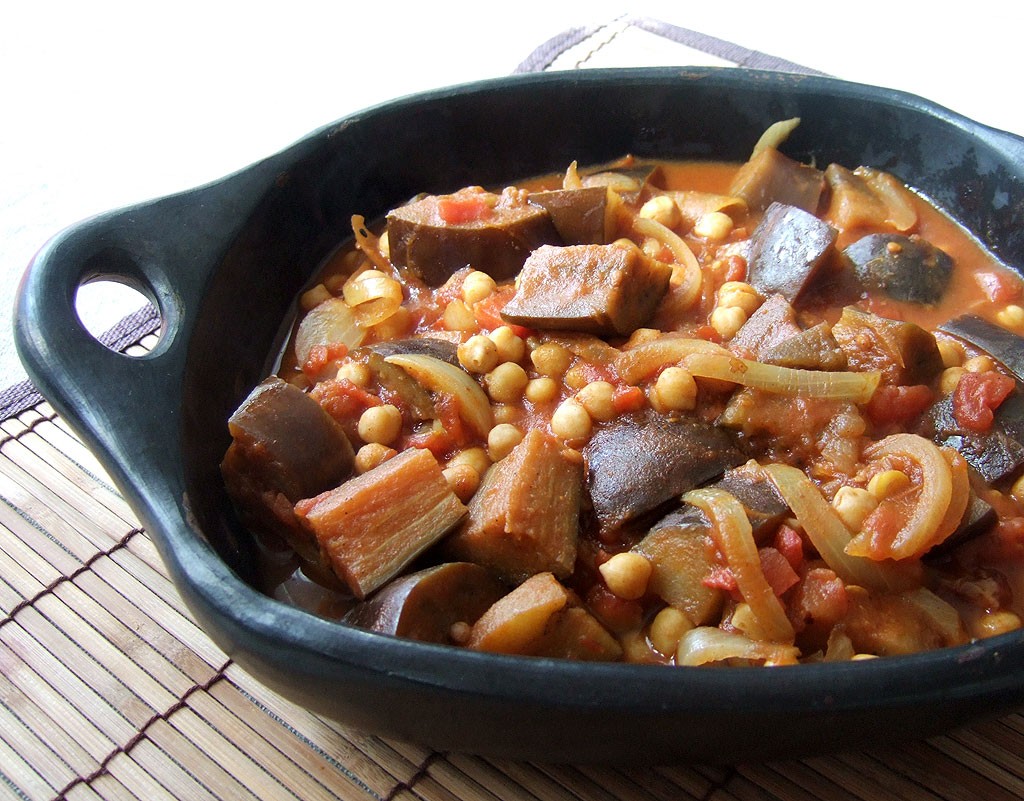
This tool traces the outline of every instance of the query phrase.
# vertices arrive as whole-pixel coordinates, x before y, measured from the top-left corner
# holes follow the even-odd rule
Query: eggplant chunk
[[[725,469],[737,466],[745,460],[725,431],[692,417],[668,418],[649,410],[618,418],[594,434],[583,451],[587,467],[588,487],[594,511],[602,531],[614,531],[630,521],[660,509],[665,503],[722,474]]]
[[[254,529],[284,536],[306,561],[319,562],[319,548],[299,524],[292,511],[294,502],[337,486],[351,474],[354,461],[353,449],[341,426],[311,397],[298,388],[276,377],[270,377],[257,386],[229,419],[229,430],[233,439],[220,466],[227,490],[244,522]]]
[[[473,626],[467,646],[475,650],[502,653],[575,659],[612,661],[621,657],[622,649],[618,642],[579,602],[575,595],[567,589],[548,571],[531,577],[488,609]]]
[[[550,214],[554,227],[565,244],[603,244],[608,242],[611,236],[613,220],[608,202],[608,192],[604,187],[597,186],[578,189],[567,189],[530,193],[529,202],[543,208]]]
[[[608,245],[545,246],[536,250],[525,263],[519,277],[516,293],[500,314],[506,321],[531,328],[565,330],[602,335],[628,335],[648,322],[668,289],[672,267],[648,257],[634,245],[613,243]]]
[[[462,520],[467,510],[454,494],[433,454],[425,449],[409,448],[367,472],[349,480],[336,488],[296,503],[295,513],[314,535],[335,574],[346,583],[354,596],[361,600],[391,579]]]
[[[840,318],[832,327],[832,334],[847,358],[849,369],[855,371],[879,370],[887,383],[906,385],[929,383],[944,367],[934,334],[913,323],[888,319],[851,307],[845,307]]]
[[[836,230],[813,215],[799,208],[779,203],[771,203],[751,237],[748,277],[749,283],[764,296],[780,293],[792,304],[812,281],[834,245],[837,235]]]
[[[554,437],[534,428],[508,455],[489,469],[469,504],[469,515],[463,526],[446,540],[444,547],[454,558],[474,562],[488,567],[510,582],[518,582],[533,574],[548,571],[561,578],[568,577],[574,568],[578,541],[578,524],[582,493],[582,470],[563,455],[562,448]]]
[[[817,209],[825,184],[824,173],[816,168],[797,162],[773,148],[764,148],[741,167],[734,179],[728,194],[742,198],[750,208],[760,210],[767,209],[772,203],[779,203],[798,208],[813,214]]]
[[[1002,327],[975,315],[967,314],[953,319],[940,326],[940,330],[951,335],[984,352],[1000,363],[1019,381],[1024,382],[1024,338]]]
[[[384,357],[400,354],[409,354],[430,356],[458,367],[457,346],[452,342],[434,337],[414,337],[406,339],[379,342],[366,346],[368,349]]]
[[[918,431],[920,435],[958,451],[973,469],[988,483],[992,484],[1018,475],[1024,467],[1024,395],[1015,391],[996,409],[993,423],[989,431],[982,433],[964,430],[958,423],[953,409],[952,396],[946,395],[931,406],[922,418]]]
[[[417,274],[430,286],[440,286],[456,271],[468,265],[488,273],[496,280],[510,279],[517,274],[529,254],[540,245],[561,241],[547,211],[539,206],[531,205],[514,193],[497,195],[469,187],[453,195],[428,196],[391,211],[386,219],[391,262]]]
[[[766,348],[761,352],[761,361],[789,368],[831,371],[844,371],[847,366],[847,358],[832,334],[830,325],[826,322],[822,322]]]
[[[780,294],[773,294],[764,301],[742,326],[728,344],[730,350],[737,355],[759,361],[763,361],[763,354],[771,348],[800,334],[802,330],[797,322],[795,312],[789,301]]]
[[[507,592],[505,585],[487,569],[468,562],[451,562],[430,567],[392,581],[382,587],[370,598],[354,607],[344,618],[347,623],[377,632],[434,643],[453,644],[452,627],[460,622],[472,626],[486,610]]]
[[[897,300],[929,305],[939,302],[945,293],[952,275],[953,261],[947,254],[920,237],[889,233],[878,233],[862,237],[842,251],[844,260],[853,271],[862,285],[869,289],[878,290]]]

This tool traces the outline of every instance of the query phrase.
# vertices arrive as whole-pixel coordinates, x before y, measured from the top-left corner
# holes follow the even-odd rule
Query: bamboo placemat
[[[29,384],[0,392],[0,729],[0,799],[142,799],[342,799],[386,801],[508,801],[522,799],[602,801],[685,801],[689,799],[827,799],[998,800],[1024,797],[1024,717],[1016,714],[929,740],[809,759],[727,767],[695,765],[627,769],[522,763],[443,753],[367,735],[310,713],[263,687],[217,648],[196,625],[167,576],[152,542],[94,457]],[[539,48],[519,70],[599,65],[611,42],[646,34],[689,48],[711,60],[765,66],[767,56],[646,20],[626,19],[606,28],[573,30]],[[143,352],[155,342],[156,312],[144,308],[104,339],[114,348]]]

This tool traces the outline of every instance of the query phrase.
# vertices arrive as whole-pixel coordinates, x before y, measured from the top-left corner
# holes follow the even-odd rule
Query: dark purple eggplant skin
[[[453,342],[432,337],[414,337],[406,339],[373,343],[365,347],[384,357],[399,354],[409,354],[430,356],[458,367],[457,348]]]
[[[489,607],[509,590],[496,576],[482,566],[468,562],[448,562],[419,570],[414,573],[394,579],[380,589],[371,597],[351,609],[343,619],[349,624],[382,633],[429,642],[450,644],[452,626],[457,623],[473,624]]]
[[[983,351],[1001,364],[1020,382],[1024,382],[1024,338],[1000,326],[986,320],[976,315],[966,314],[952,319],[941,325],[939,330],[957,338],[978,349]]]
[[[752,235],[748,266],[748,282],[765,297],[778,292],[793,304],[797,298],[812,281],[832,249],[837,237],[836,230],[812,214],[796,207],[772,202]]]
[[[584,457],[587,468],[587,486],[595,515],[602,531],[615,531],[628,522],[659,510],[668,502],[679,498],[682,494],[719,476],[726,470],[745,462],[745,457],[735,446],[726,432],[692,417],[670,418],[649,410],[621,417],[594,434],[584,450]]]
[[[946,253],[920,237],[891,233],[874,233],[861,238],[843,250],[843,259],[866,289],[880,291],[893,299],[925,305],[938,303],[947,290],[952,275],[953,261]]]

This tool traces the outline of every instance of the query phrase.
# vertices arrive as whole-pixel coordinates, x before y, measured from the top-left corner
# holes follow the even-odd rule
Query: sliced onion
[[[853,171],[855,175],[862,177],[871,189],[884,204],[888,212],[886,222],[894,227],[897,231],[905,232],[915,227],[917,223],[917,214],[913,204],[912,196],[908,189],[891,174],[869,167],[859,167]]]
[[[730,493],[716,488],[702,488],[685,493],[683,500],[701,509],[710,519],[715,541],[736,581],[740,594],[749,606],[766,639],[775,642],[792,643],[796,635],[781,603],[764,575],[750,523],[742,503]]]
[[[569,166],[563,179],[563,189],[568,190],[583,189],[583,184],[578,173],[577,163],[574,159]]]
[[[489,401],[482,388],[470,375],[460,368],[434,357],[418,354],[395,354],[385,358],[386,362],[397,365],[403,369],[428,390],[445,394],[453,398],[458,408],[460,417],[481,437],[486,437],[493,426],[493,417]]]
[[[786,665],[797,664],[799,649],[794,646],[755,640],[741,634],[727,631],[718,628],[705,626],[692,629],[684,633],[677,650],[676,661],[679,666],[696,666],[735,659],[749,660],[762,662],[766,665]]]
[[[351,221],[356,247],[375,265],[378,270],[388,274],[395,274],[395,270],[390,261],[382,252],[380,245],[379,238],[373,235],[365,223],[365,218],[360,215],[352,215]]]
[[[356,316],[346,302],[341,298],[332,297],[322,302],[309,311],[302,319],[296,332],[294,344],[297,363],[302,366],[308,361],[311,350],[317,346],[343,344],[350,350],[360,345],[365,337],[365,330],[359,323]]]
[[[942,636],[944,645],[948,646],[964,643],[968,639],[960,616],[956,608],[925,587],[919,587],[912,591],[904,593],[903,597],[921,611],[938,633]]]
[[[640,235],[651,237],[669,249],[678,263],[684,266],[689,273],[701,274],[699,262],[693,252],[682,238],[668,227],[651,218],[635,217],[632,224],[633,230]]]
[[[845,584],[856,584],[870,589],[899,590],[916,583],[920,572],[909,566],[891,562],[878,562],[848,553],[846,549],[853,536],[836,511],[802,470],[783,464],[769,464],[762,468],[774,484],[820,556]]]
[[[376,269],[371,269],[354,273],[343,285],[343,298],[353,310],[361,326],[368,328],[390,318],[402,304],[404,297],[401,283],[389,275]]]
[[[798,117],[777,121],[768,127],[763,133],[755,145],[750,158],[756,157],[761,151],[769,148],[778,149],[798,126],[802,119]]]
[[[909,458],[920,466],[922,473],[918,494],[914,508],[904,526],[891,541],[874,535],[871,530],[863,530],[854,537],[847,547],[847,553],[877,560],[886,559],[905,559],[919,557],[951,533],[963,517],[969,498],[969,487],[966,466],[947,458],[936,444],[918,435],[903,433],[888,436],[865,450],[866,458],[875,460],[890,456]]]
[[[661,368],[679,364],[683,359],[696,353],[708,353],[731,357],[728,351],[721,346],[706,340],[667,335],[623,351],[616,360],[616,371],[627,384],[636,384],[658,372]]]
[[[870,400],[880,381],[881,373],[877,371],[851,372],[834,372],[788,368],[716,353],[701,352],[691,354],[684,359],[682,366],[695,376],[725,380],[749,387],[779,394],[845,400],[857,403],[865,403]]]
[[[586,176],[582,180],[582,186],[586,187],[603,186],[619,193],[626,192],[626,193],[637,192],[642,188],[642,182],[632,176],[612,171],[607,171]]]

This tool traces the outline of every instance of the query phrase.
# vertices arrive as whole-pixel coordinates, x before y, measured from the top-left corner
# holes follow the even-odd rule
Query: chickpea
[[[558,383],[552,378],[545,376],[540,377],[529,381],[525,389],[524,394],[527,400],[534,404],[541,404],[550,402],[554,400],[559,396],[560,388]]]
[[[468,331],[476,329],[476,321],[474,313],[464,301],[459,299],[455,299],[448,303],[443,314],[442,320],[446,329],[452,331]]]
[[[688,411],[695,409],[697,396],[697,384],[692,375],[684,369],[679,367],[668,367],[660,374],[650,392],[652,403],[656,410],[663,413],[669,411]]]
[[[749,284],[739,281],[727,281],[719,289],[717,303],[718,307],[731,308],[736,307],[740,308],[749,316],[761,305],[762,301],[760,294]]]
[[[946,339],[938,339],[937,345],[943,364],[945,368],[959,367],[963,364],[965,357],[962,347],[956,343]]]
[[[530,358],[535,370],[541,375],[556,378],[563,376],[570,366],[573,358],[573,353],[560,344],[549,342],[536,347],[531,351]]]
[[[726,307],[718,306],[713,311],[710,318],[710,324],[723,339],[730,339],[736,334],[746,321],[748,316],[744,310],[737,306]]]
[[[869,491],[861,488],[850,486],[843,486],[838,490],[833,498],[832,505],[848,529],[853,532],[860,532],[864,519],[877,507],[879,499]]]
[[[482,374],[488,373],[496,367],[500,361],[497,347],[491,339],[485,335],[477,334],[460,344],[457,349],[457,356],[461,365],[471,373]]]
[[[562,402],[555,410],[551,419],[552,432],[558,437],[564,440],[581,440],[589,437],[592,429],[592,419],[587,411],[577,400],[571,398]]]
[[[969,358],[964,362],[963,367],[966,371],[977,373],[995,370],[995,364],[992,358],[986,355],[979,355]]]
[[[322,282],[301,294],[299,302],[300,306],[303,311],[309,311],[320,303],[333,297],[331,293]]]
[[[473,270],[464,279],[462,287],[462,297],[465,303],[471,305],[480,301],[491,295],[496,290],[496,283],[490,275],[481,271]]]
[[[395,441],[401,432],[402,424],[402,418],[400,410],[395,406],[388,404],[373,406],[365,410],[359,418],[357,426],[358,433],[363,442],[388,445]]]
[[[466,464],[474,468],[481,478],[491,465],[491,460],[486,451],[483,447],[475,446],[461,451],[453,456],[448,462],[447,466],[452,467],[461,464]]]
[[[583,389],[590,381],[586,368],[582,364],[578,364],[571,367],[564,373],[563,380],[566,386],[577,392]]]
[[[671,229],[679,225],[681,218],[680,210],[673,198],[667,195],[658,195],[645,202],[638,213],[640,217],[654,220]]]
[[[1024,308],[1015,304],[1008,304],[995,315],[996,322],[1009,329],[1019,332],[1024,329]]]
[[[359,448],[355,455],[354,467],[357,474],[363,474],[373,469],[397,454],[396,450],[385,445],[377,443],[368,443]]]
[[[337,380],[347,380],[356,386],[364,388],[368,386],[372,378],[369,368],[362,363],[350,361],[345,361],[340,365],[336,376]]]
[[[629,551],[616,554],[599,566],[599,570],[609,590],[618,597],[627,600],[635,600],[640,598],[646,593],[649,580],[653,571],[653,564],[643,555],[636,552]]]
[[[733,221],[726,213],[719,211],[712,211],[702,215],[696,221],[692,231],[694,235],[716,241],[724,240],[732,230],[734,225]]]
[[[649,633],[651,643],[657,651],[665,655],[670,655],[676,652],[683,635],[694,626],[686,614],[679,609],[669,606],[659,611],[651,623]]]
[[[911,481],[907,474],[899,470],[891,469],[882,471],[871,478],[868,483],[867,491],[877,499],[882,500],[896,495],[910,487]]]
[[[504,423],[510,423],[515,424],[519,423],[523,415],[523,411],[517,404],[496,403],[492,405],[492,415],[495,424]]]
[[[584,408],[593,420],[605,422],[614,418],[616,414],[614,403],[615,390],[613,385],[605,381],[597,381],[586,384],[577,394],[576,399]]]
[[[469,501],[478,489],[480,482],[480,474],[471,466],[465,462],[444,468],[443,475],[457,497],[464,503]]]
[[[507,404],[514,403],[520,399],[529,381],[526,371],[518,363],[507,361],[498,365],[484,377],[488,394],[493,401]]]
[[[495,345],[497,349],[500,361],[518,363],[524,358],[526,346],[525,341],[521,338],[508,326],[501,326],[493,331],[488,335]]]
[[[945,394],[949,394],[955,390],[961,378],[967,372],[962,366],[953,366],[945,369],[940,376],[940,391]]]
[[[501,423],[493,427],[488,435],[488,456],[494,462],[499,461],[509,454],[522,440],[524,435],[516,426],[508,423]]]
[[[1024,503],[1024,474],[1015,480],[1009,491],[1010,496],[1019,503]]]

